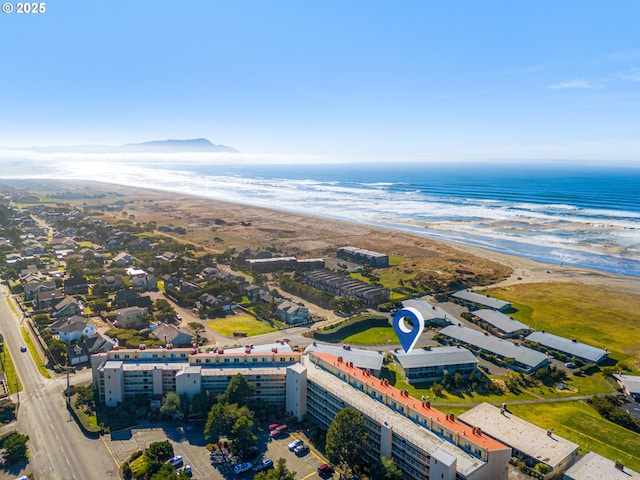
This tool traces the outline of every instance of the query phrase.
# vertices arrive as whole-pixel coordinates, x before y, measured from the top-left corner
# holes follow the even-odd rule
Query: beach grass
[[[267,323],[259,320],[248,314],[239,314],[220,319],[211,320],[207,322],[207,326],[222,335],[228,337],[234,337],[234,334],[244,334],[248,337],[270,333],[278,330]]]
[[[391,267],[401,265],[405,260],[405,258],[403,257],[393,255],[389,255],[388,257],[389,261],[389,266]]]
[[[579,445],[582,453],[593,451],[611,459],[618,459],[625,465],[637,471],[640,470],[640,435],[610,422],[601,417],[585,403],[577,401],[573,402],[564,402],[533,404],[509,405],[509,411],[522,418],[545,429],[553,429],[553,434],[558,435]]]
[[[568,338],[575,338],[581,342],[598,347],[609,349],[617,360],[629,360],[636,368],[640,367],[640,345],[637,341],[640,336],[640,310],[633,306],[640,305],[640,294],[618,291],[613,288],[599,287],[578,283],[548,282],[550,283],[518,284],[502,288],[492,289],[487,292],[493,296],[511,301],[516,312],[510,314],[513,318],[540,330],[544,330]]]

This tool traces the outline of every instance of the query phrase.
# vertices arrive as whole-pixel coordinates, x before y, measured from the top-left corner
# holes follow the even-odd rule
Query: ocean
[[[303,213],[392,228],[430,237],[448,240],[551,263],[572,265],[640,277],[640,169],[634,168],[541,164],[471,163],[445,164],[402,164],[258,165],[216,165],[194,162],[177,165],[123,162],[118,164],[93,162],[80,168],[65,169],[75,177],[190,194],[232,202]]]

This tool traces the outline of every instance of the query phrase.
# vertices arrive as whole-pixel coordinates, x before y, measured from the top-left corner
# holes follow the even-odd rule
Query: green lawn
[[[581,402],[560,402],[554,403],[519,405],[510,405],[509,410],[518,416],[545,429],[553,428],[554,433],[579,445],[582,453],[593,451],[613,460],[618,459],[625,465],[634,470],[640,470],[640,435],[625,429],[602,418],[592,409],[587,405]]]
[[[249,337],[273,332],[278,330],[266,323],[258,320],[254,317],[248,314],[242,314],[240,315],[235,315],[220,319],[211,320],[207,322],[207,326],[224,336],[230,337],[234,337],[234,332],[239,333],[244,333]]]
[[[517,312],[509,314],[515,319],[523,322],[539,330],[543,329],[564,337],[573,337],[582,342],[602,348],[608,348],[616,359],[628,361],[640,368],[640,344],[637,340],[640,336],[640,311],[636,308],[640,303],[640,294],[622,293],[615,290],[575,283],[553,282],[555,283],[521,284],[488,291],[493,296],[511,301]]]
[[[14,393],[22,389],[22,386],[16,372],[11,356],[8,351],[5,344],[3,346],[3,350],[0,354],[0,371],[5,373],[7,387],[10,393]]]
[[[388,255],[389,261],[389,266],[397,266],[401,264],[405,261],[405,258],[403,257],[392,255]]]
[[[25,327],[21,327],[21,333],[26,346],[29,352],[37,366],[38,370],[42,376],[46,378],[50,378],[50,374],[40,356],[34,344],[32,339],[28,333]]]
[[[400,344],[399,340],[392,326],[387,327],[372,327],[344,338],[344,342],[352,344],[371,345],[394,344]]]

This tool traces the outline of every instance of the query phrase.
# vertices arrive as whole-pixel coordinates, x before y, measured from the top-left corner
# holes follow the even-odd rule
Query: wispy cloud
[[[588,81],[583,79],[573,79],[573,80],[562,82],[555,84],[549,86],[550,89],[582,89],[593,88],[592,84]]]
[[[607,57],[610,60],[629,60],[636,59],[640,58],[640,48],[635,48],[633,49],[628,49],[610,53]]]
[[[619,78],[636,82],[640,82],[640,68],[636,67],[627,70],[619,73]]]

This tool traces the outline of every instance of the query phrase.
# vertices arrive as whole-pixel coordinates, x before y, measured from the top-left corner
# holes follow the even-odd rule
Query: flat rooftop
[[[271,353],[276,348],[278,353],[288,353],[293,351],[288,343],[278,343],[273,343],[261,345],[256,345],[250,344],[249,350],[251,354],[266,353]],[[245,347],[229,348],[225,348],[224,351],[225,354],[243,354],[247,351],[248,347],[246,345]]]
[[[511,305],[511,303],[506,301],[491,297],[467,290],[462,290],[453,294],[452,297],[456,298],[481,305],[498,310],[500,310],[506,307]]]
[[[510,334],[522,330],[531,330],[529,326],[512,319],[508,316],[498,311],[487,309],[482,309],[473,312],[473,314],[485,322],[493,326],[503,332]]]
[[[632,393],[640,393],[640,376],[636,376],[621,374],[617,374],[613,376],[619,381]]]
[[[521,345],[516,345],[510,340],[501,339],[477,330],[459,325],[450,325],[440,330],[440,334],[467,344],[472,345],[486,351],[492,352],[505,358],[513,358],[518,362],[531,368],[535,368],[547,362],[548,358],[545,354]]]
[[[457,461],[457,471],[466,476],[485,465],[484,461],[471,455],[455,445],[441,438],[429,430],[420,426],[400,413],[394,411],[363,392],[348,385],[342,380],[318,366],[313,365],[309,358],[305,363],[309,380],[319,385],[325,390],[381,425],[386,423],[392,427],[394,431],[414,444],[423,451],[429,454],[439,449],[455,457]],[[331,359],[329,354],[315,354],[325,356],[326,361]],[[482,439],[491,440],[488,436]],[[401,398],[398,390],[397,397]]]
[[[640,474],[626,467],[622,470],[616,469],[614,461],[592,452],[588,452],[584,457],[579,460],[569,469],[565,473],[565,479],[572,480],[640,480]]]
[[[445,413],[433,407],[429,408],[423,407],[420,400],[410,396],[406,397],[402,395],[400,390],[390,385],[386,385],[374,377],[365,377],[362,371],[354,367],[348,367],[346,363],[337,361],[337,357],[326,353],[312,353],[311,356],[316,356],[329,363],[347,375],[366,383],[384,397],[391,397],[396,404],[400,404],[410,409],[453,432],[468,439],[469,443],[474,444],[484,449],[491,450],[503,450],[507,448],[504,443],[486,436],[474,436],[467,425],[455,420],[449,420]],[[362,392],[367,399],[373,401],[378,409],[391,409],[383,403]],[[327,372],[327,374],[333,377],[345,387],[345,382]],[[412,421],[401,415],[413,425],[419,426]],[[430,430],[418,427],[422,430]]]
[[[481,428],[483,432],[495,438],[499,438],[506,444],[532,457],[553,467],[560,464],[569,456],[578,449],[578,445],[556,435],[548,436],[547,431],[510,413],[501,414],[501,409],[487,403],[483,403],[459,416],[459,420],[472,426]]]
[[[592,362],[597,363],[607,356],[609,352],[606,350],[588,345],[580,342],[555,335],[542,331],[536,331],[526,337],[527,341],[535,342],[558,351],[570,354],[574,356],[586,359]]]
[[[305,349],[305,353],[313,352],[322,353],[328,353],[337,357],[342,357],[345,362],[353,362],[354,366],[359,368],[379,371],[382,367],[384,356],[376,351],[350,348],[348,349],[338,346],[323,344],[315,341]]]
[[[442,319],[452,323],[455,318],[453,315],[449,314],[441,308],[432,305],[427,301],[416,299],[410,299],[402,302],[403,307],[409,307],[417,309],[422,315],[425,321],[431,321],[437,319]]]
[[[419,349],[415,349],[408,353],[400,352],[394,353],[394,355],[403,368],[415,368],[430,367],[448,365],[473,364],[478,364],[477,358],[466,348],[454,346],[445,347],[433,348],[429,350]]]

